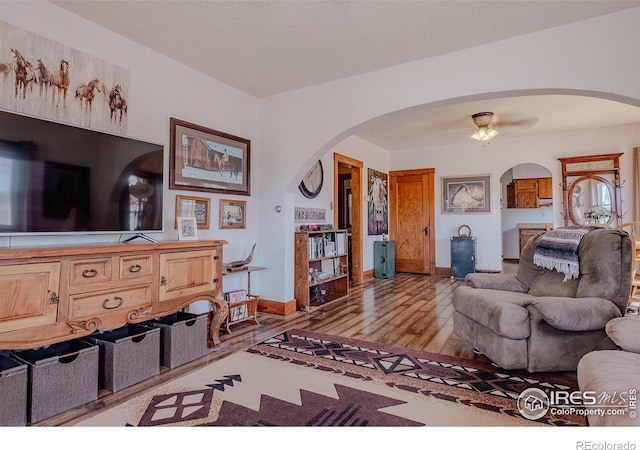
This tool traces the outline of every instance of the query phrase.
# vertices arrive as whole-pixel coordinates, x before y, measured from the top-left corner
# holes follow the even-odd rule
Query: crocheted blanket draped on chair
[[[565,275],[563,282],[573,279],[577,279],[580,275],[578,248],[581,241],[585,234],[597,228],[596,226],[571,226],[565,227],[557,228],[546,233],[539,240],[536,247],[533,260],[534,264],[540,267],[556,271]]]

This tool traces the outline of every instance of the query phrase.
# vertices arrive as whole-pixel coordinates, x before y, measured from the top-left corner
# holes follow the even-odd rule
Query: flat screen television
[[[163,231],[163,175],[164,145],[157,144],[63,124],[0,110],[0,235],[90,233],[140,233]]]

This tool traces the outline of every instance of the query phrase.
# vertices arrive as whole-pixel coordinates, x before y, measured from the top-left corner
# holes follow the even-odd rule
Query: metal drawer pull
[[[96,276],[98,272],[94,269],[85,269],[84,271],[83,269],[82,275],[83,277],[88,278],[94,277]]]
[[[115,296],[114,299],[115,300],[117,301],[117,305],[112,306],[108,306],[108,305],[111,300],[108,298],[103,301],[102,307],[105,309],[115,309],[121,306],[123,302],[123,298]]]
[[[131,273],[135,273],[139,272],[142,268],[139,264],[137,264],[129,266],[129,270]]]

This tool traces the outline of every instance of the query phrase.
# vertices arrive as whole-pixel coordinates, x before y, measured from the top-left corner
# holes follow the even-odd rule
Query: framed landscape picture
[[[170,118],[170,157],[169,188],[174,189],[218,193],[228,193],[242,195],[250,195],[250,141],[246,139],[173,118]]]
[[[442,213],[486,213],[491,211],[490,192],[490,175],[482,175],[481,176],[459,177],[442,177]]]

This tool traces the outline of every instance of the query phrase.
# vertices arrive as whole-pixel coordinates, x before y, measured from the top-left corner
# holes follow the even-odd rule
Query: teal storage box
[[[27,403],[28,381],[28,374],[27,365],[7,355],[0,354],[0,426],[25,426],[27,423]]]
[[[378,279],[393,278],[395,275],[395,241],[374,241],[374,277]]]
[[[177,312],[177,313],[146,323],[147,325],[158,328],[162,331],[160,336],[161,342],[160,363],[162,367],[174,368],[182,365],[204,356],[208,353],[207,314],[198,315],[184,312]]]
[[[97,399],[98,391],[98,371],[99,349],[90,343],[80,340],[73,340],[44,347],[39,349],[17,352],[13,353],[17,359],[27,364],[29,381],[28,396],[28,402],[29,422],[35,423]]]
[[[91,335],[88,339],[100,348],[100,387],[112,392],[116,392],[159,374],[160,348],[160,329],[141,325],[134,325],[130,324],[112,331]]]

